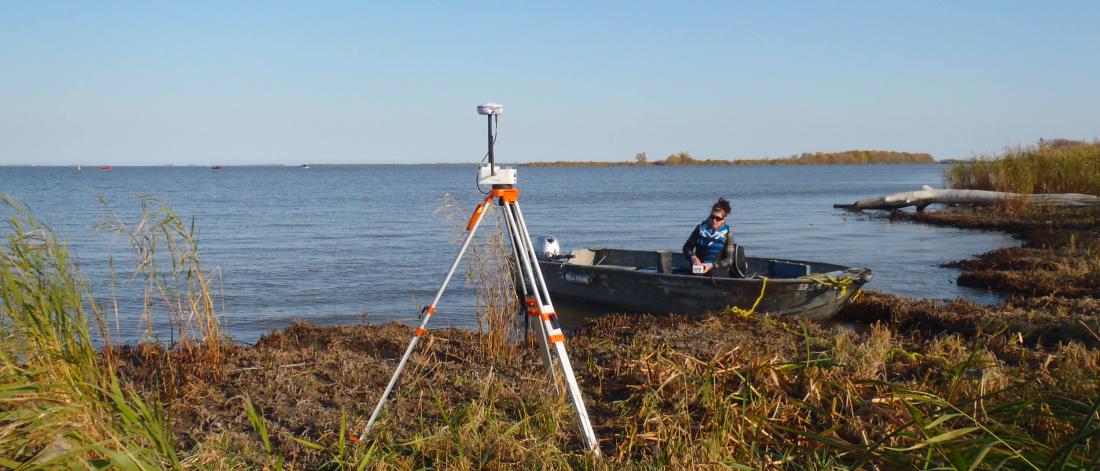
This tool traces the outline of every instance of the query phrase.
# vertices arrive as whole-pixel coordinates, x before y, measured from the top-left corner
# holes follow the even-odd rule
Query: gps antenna
[[[494,117],[499,116],[503,111],[503,106],[495,103],[487,103],[477,107],[478,114],[487,115],[488,147],[488,161],[491,175],[495,175],[494,143]]]

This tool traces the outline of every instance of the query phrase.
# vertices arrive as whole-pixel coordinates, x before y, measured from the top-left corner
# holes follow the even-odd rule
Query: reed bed
[[[980,156],[970,160],[952,164],[944,173],[945,182],[951,188],[1001,191],[1027,194],[1036,193],[1077,193],[1100,195],[1100,141],[1086,142],[1062,140],[1055,140],[1050,142],[1041,141],[1039,145],[1011,147],[998,156]]]
[[[0,467],[8,469],[51,469],[64,467],[81,468],[155,469],[180,468],[171,431],[158,402],[148,400],[123,383],[115,372],[110,348],[101,354],[94,346],[89,329],[96,328],[103,339],[110,339],[102,308],[90,294],[88,286],[73,264],[66,247],[47,226],[35,219],[25,208],[5,195],[2,199],[12,212],[8,220],[8,236],[0,250]]]

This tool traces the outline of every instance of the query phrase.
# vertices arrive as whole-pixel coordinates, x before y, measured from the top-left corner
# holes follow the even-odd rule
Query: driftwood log
[[[931,204],[962,205],[991,205],[1008,200],[1022,200],[1029,204],[1055,206],[1093,206],[1100,205],[1100,197],[1090,195],[1073,193],[1055,194],[1029,194],[976,190],[936,189],[926,185],[918,191],[896,193],[875,199],[861,200],[851,204],[834,204],[833,207],[857,211],[867,209],[886,209],[891,210],[915,205],[919,212]]]

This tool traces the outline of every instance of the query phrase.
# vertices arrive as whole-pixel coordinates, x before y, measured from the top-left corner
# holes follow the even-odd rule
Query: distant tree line
[[[671,154],[663,160],[650,161],[645,152],[636,153],[633,162],[565,161],[528,163],[528,166],[712,166],[739,165],[789,165],[812,164],[917,164],[936,163],[929,153],[918,153],[871,150],[850,150],[839,152],[821,152],[797,154],[786,158],[764,159],[738,159],[734,160],[716,159],[696,159],[690,153],[683,151]]]
[[[927,153],[915,153],[891,151],[865,150],[852,150],[840,152],[826,152],[804,153],[786,158],[770,159],[741,159],[733,160],[711,159],[695,159],[687,152],[680,152],[669,155],[665,160],[653,162],[652,165],[680,166],[685,165],[781,165],[818,164],[911,164],[934,163],[933,157]]]

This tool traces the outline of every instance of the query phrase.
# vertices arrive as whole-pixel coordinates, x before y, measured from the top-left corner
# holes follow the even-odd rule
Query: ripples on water
[[[0,168],[0,191],[21,200],[68,241],[101,300],[111,297],[105,262],[113,255],[117,267],[132,267],[133,258],[118,235],[92,232],[105,210],[95,201],[98,194],[131,221],[138,215],[137,195],[150,194],[169,202],[181,217],[196,217],[203,264],[221,269],[228,329],[238,340],[253,341],[269,329],[283,327],[296,317],[319,323],[356,323],[364,313],[370,322],[416,319],[414,302],[429,303],[457,249],[451,225],[433,214],[447,192],[471,209],[481,197],[474,186],[474,167],[426,166],[314,167],[308,171],[295,167],[228,167],[217,171],[202,167],[116,167],[111,171],[58,167]],[[987,303],[996,300],[989,292],[955,286],[957,272],[937,265],[1015,243],[1009,236],[995,233],[883,221],[832,209],[831,204],[941,184],[940,165],[862,166],[520,168],[521,203],[532,235],[555,234],[566,249],[597,246],[677,250],[719,195],[731,199],[734,235],[749,255],[813,260],[873,268],[876,278],[867,288],[922,298],[965,298]],[[456,276],[432,325],[475,326],[472,292]],[[119,289],[121,338],[140,338],[141,289],[123,286]]]

